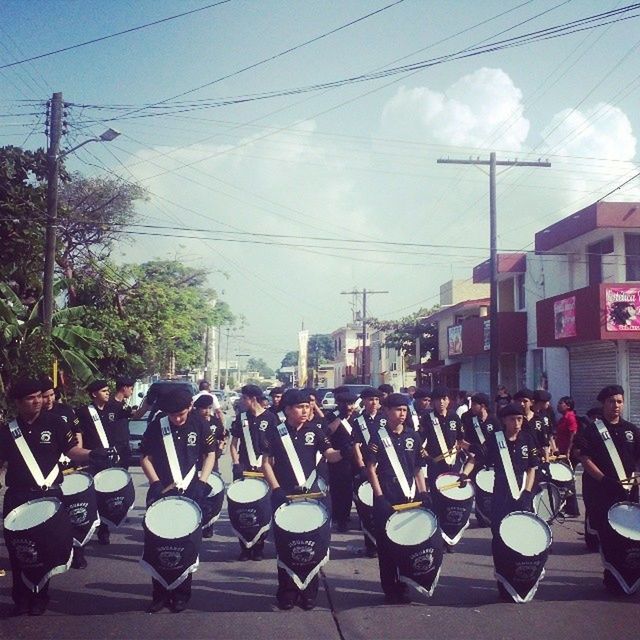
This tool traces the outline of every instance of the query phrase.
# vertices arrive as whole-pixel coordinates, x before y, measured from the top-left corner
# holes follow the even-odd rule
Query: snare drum
[[[538,486],[537,491],[533,499],[534,512],[546,522],[550,524],[558,515],[564,505],[563,495],[560,489],[554,483],[542,482]]]
[[[83,547],[91,537],[96,527],[101,523],[98,514],[97,499],[92,475],[81,472],[77,472],[64,476],[61,488],[63,496],[62,501],[68,513],[73,533],[73,545],[77,547]]]
[[[621,502],[613,505],[608,511],[607,522],[600,536],[601,553],[604,567],[612,574],[627,595],[633,594],[640,590],[640,505],[630,502]]]
[[[475,496],[475,506],[476,518],[480,526],[484,526],[491,523],[491,517],[493,494],[495,478],[495,471],[492,469],[481,469],[475,476],[474,481],[476,489]]]
[[[201,527],[202,513],[196,502],[182,496],[169,496],[156,501],[147,510],[143,521],[144,535],[144,547],[143,556],[140,562],[144,569],[168,590],[173,590],[183,582],[189,575],[197,570],[199,562],[199,554],[202,538],[202,531]]]
[[[572,489],[575,478],[574,473],[570,465],[564,462],[556,461],[549,462],[548,472],[552,483],[565,492]]]
[[[425,595],[430,597],[437,586],[443,557],[443,540],[436,515],[431,511],[421,507],[397,512],[390,516],[385,526],[385,533],[390,545],[396,563],[399,569],[399,579]]]
[[[358,486],[357,491],[356,508],[360,519],[363,532],[372,543],[376,544],[375,533],[375,525],[373,507],[373,489],[368,481],[364,481]]]
[[[205,498],[203,508],[203,527],[208,527],[215,523],[219,518],[223,505],[225,494],[225,484],[220,474],[216,472],[211,472],[207,481],[211,488],[209,495]]]
[[[227,506],[230,523],[234,531],[247,549],[253,547],[269,529],[271,524],[271,509],[268,483],[260,478],[245,478],[234,481],[227,489]]]
[[[470,481],[463,487],[458,486],[459,474],[455,473],[442,473],[435,479],[434,506],[445,543],[455,545],[461,538],[464,531],[468,526],[474,498],[474,487]]]
[[[43,497],[22,504],[10,511],[4,521],[4,536],[10,554],[20,568],[22,580],[31,591],[38,593],[52,576],[68,570],[72,559],[73,534],[67,513],[60,500],[52,497]]]
[[[544,567],[549,554],[552,538],[551,530],[545,521],[536,515],[528,512],[519,511],[508,514],[500,523],[498,533],[493,538],[492,547],[496,578],[516,603],[527,603],[534,597],[540,581],[544,576]]]
[[[125,469],[115,467],[101,471],[94,476],[94,482],[97,500],[98,511],[101,521],[112,527],[117,528],[124,520],[135,499],[135,492],[131,475]]]
[[[278,567],[284,569],[300,591],[306,589],[329,558],[330,530],[330,519],[327,510],[321,502],[309,499],[297,499],[289,503],[281,505],[275,512],[273,517],[275,542]]]

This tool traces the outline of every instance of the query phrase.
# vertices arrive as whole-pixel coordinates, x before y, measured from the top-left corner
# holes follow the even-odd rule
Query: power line
[[[231,2],[231,0],[220,0],[219,2],[213,3],[202,7],[147,23],[121,31],[83,42],[33,56],[20,60],[0,65],[0,69],[12,67],[35,60],[40,59],[99,42],[125,34],[134,32],[163,23],[182,17],[200,12]]]

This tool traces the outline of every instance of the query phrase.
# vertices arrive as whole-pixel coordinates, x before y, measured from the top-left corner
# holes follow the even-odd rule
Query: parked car
[[[147,419],[149,414],[147,413],[146,415],[139,419],[129,421],[129,425],[131,456],[130,460],[131,464],[139,464],[141,460],[141,453],[140,448],[143,435],[148,425]]]
[[[336,404],[334,395],[333,391],[327,391],[322,399],[321,404],[320,402],[323,412],[330,411],[336,408]]]
[[[164,394],[168,391],[178,388],[186,388],[192,395],[196,395],[198,392],[198,386],[193,382],[186,380],[160,380],[153,383],[148,390],[147,397],[152,405],[156,403],[159,396]]]

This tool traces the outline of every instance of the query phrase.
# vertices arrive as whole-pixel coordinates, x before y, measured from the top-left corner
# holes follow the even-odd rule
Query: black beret
[[[190,406],[192,402],[192,395],[188,388],[178,388],[176,389],[172,389],[160,394],[157,403],[158,408],[163,412],[168,414],[181,412],[182,411]]]
[[[41,392],[42,388],[42,384],[41,380],[30,378],[20,378],[13,382],[10,389],[10,397],[15,400],[21,399],[36,393]]]
[[[405,394],[399,393],[391,393],[385,398],[384,402],[385,406],[390,408],[402,406],[409,406],[409,398]]]
[[[608,385],[602,389],[599,393],[596,400],[602,403],[608,398],[614,395],[620,395],[624,396],[624,392],[623,388],[619,385]]]
[[[394,392],[394,389],[392,385],[388,384],[383,384],[379,385],[378,390],[384,393],[390,394]]]
[[[383,392],[378,389],[371,387],[365,387],[361,392],[360,397],[363,399],[373,398],[377,397],[381,397],[382,393]]]
[[[281,402],[281,407],[295,406],[301,404],[310,402],[310,397],[308,392],[304,389],[288,389],[283,395]]]
[[[249,384],[241,387],[241,394],[242,394],[248,397],[253,397],[259,399],[263,398],[263,393],[262,389],[258,386],[253,384]]]
[[[417,399],[432,398],[432,393],[430,389],[424,387],[420,387],[418,388],[417,388],[414,394],[414,399]]]
[[[551,394],[547,391],[543,389],[539,389],[534,391],[533,400],[537,402],[547,402],[551,400]]]
[[[511,403],[499,409],[499,417],[502,418],[513,415],[517,415],[524,416],[523,410],[520,404],[516,403]]]
[[[431,395],[432,399],[450,397],[450,393],[448,388],[444,386],[435,386],[432,391]]]
[[[283,387],[279,386],[281,387],[275,387],[271,389],[269,393],[272,398],[276,395],[281,394],[284,392]]]
[[[108,386],[108,382],[103,379],[95,380],[88,385],[86,389],[89,394],[96,392]]]
[[[357,402],[358,396],[356,392],[347,388],[348,389],[343,389],[334,391],[334,395],[336,403],[344,403],[349,404]]]
[[[526,388],[522,388],[515,393],[513,397],[514,400],[518,400],[524,398],[525,398],[529,399],[533,401],[534,399],[534,392],[530,389]]]
[[[41,388],[39,389],[43,392],[45,392],[54,389],[55,387],[53,380],[48,376],[44,376],[40,378]]]
[[[213,402],[213,395],[206,393],[204,393],[196,398],[194,402],[194,408],[206,408],[212,406]]]
[[[484,405],[488,408],[490,405],[490,400],[488,395],[480,392],[481,393],[476,393],[471,396],[471,402],[479,404]]]
[[[126,386],[134,386],[135,382],[131,377],[125,376],[120,376],[122,377],[117,377],[115,380],[116,389],[119,389]]]

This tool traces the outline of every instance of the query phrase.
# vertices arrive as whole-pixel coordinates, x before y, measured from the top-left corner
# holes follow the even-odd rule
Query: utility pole
[[[217,325],[217,342],[216,346],[217,352],[217,365],[216,388],[221,388],[221,325]]]
[[[46,195],[47,209],[45,240],[44,271],[43,284],[43,322],[46,335],[51,334],[54,302],[53,289],[53,284],[55,264],[57,212],[58,202],[59,150],[62,131],[62,123],[63,107],[62,92],[53,93],[50,103],[49,118],[49,138],[47,152],[47,191]]]
[[[496,152],[491,152],[488,160],[481,160],[480,158],[463,160],[438,159],[437,164],[451,164],[485,166],[489,165],[489,204],[490,226],[490,309],[489,313],[490,321],[490,389],[491,399],[495,398],[497,392],[499,372],[498,329],[498,293],[497,289],[498,275],[497,244],[497,218],[496,195],[496,166],[521,167],[548,167],[552,165],[547,161],[536,161],[532,162],[515,160],[511,161],[496,160]]]
[[[229,372],[229,364],[228,360],[229,348],[229,340],[230,328],[231,327],[227,326],[226,331],[226,344],[225,361],[225,365],[224,388],[226,392],[227,387]]]
[[[353,295],[353,296],[362,294],[362,357],[361,380],[361,384],[366,384],[366,338],[367,316],[367,295],[374,294],[386,294],[390,292],[386,291],[374,291],[364,288],[361,293],[359,290],[345,291],[341,292],[341,295]]]

